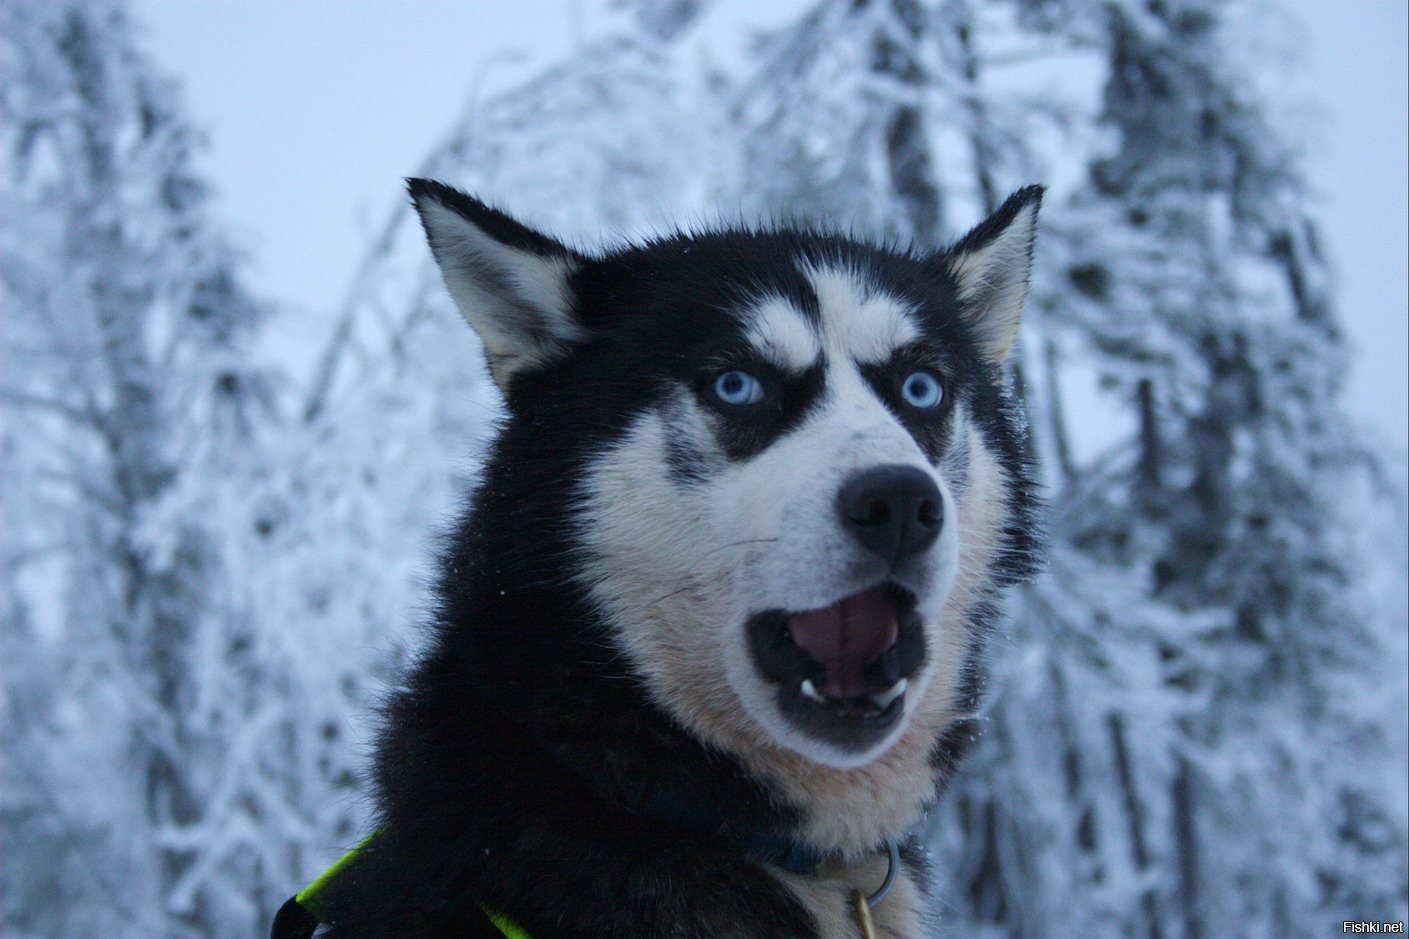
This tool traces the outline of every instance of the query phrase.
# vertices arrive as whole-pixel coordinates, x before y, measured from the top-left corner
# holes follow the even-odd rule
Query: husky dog
[[[409,190],[450,294],[481,340],[508,414],[468,509],[443,554],[430,647],[390,701],[374,760],[377,833],[319,889],[318,912],[332,936],[762,937],[926,936],[924,854],[911,832],[974,735],[980,654],[999,590],[1029,573],[1034,550],[1033,483],[1024,455],[1022,413],[1001,377],[1026,295],[1041,187],[1023,188],[949,251],[899,251],[807,229],[729,230],[684,234],[593,255],[574,250],[449,186],[411,179]]]

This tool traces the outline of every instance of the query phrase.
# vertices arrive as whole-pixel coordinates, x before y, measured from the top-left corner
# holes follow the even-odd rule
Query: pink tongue
[[[898,633],[897,610],[888,590],[882,585],[849,597],[829,607],[791,615],[788,619],[791,636],[794,642],[825,668],[826,676],[821,692],[832,699],[865,695],[870,690],[860,673],[895,642]]]

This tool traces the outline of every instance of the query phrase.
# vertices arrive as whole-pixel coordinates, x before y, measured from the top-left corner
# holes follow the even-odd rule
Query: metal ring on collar
[[[866,899],[869,906],[880,903],[888,894],[892,888],[898,874],[899,864],[899,850],[896,842],[892,841],[887,843],[888,857],[888,867],[886,875],[880,887]]]

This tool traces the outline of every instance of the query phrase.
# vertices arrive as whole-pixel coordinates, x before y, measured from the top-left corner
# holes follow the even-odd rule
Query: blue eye
[[[907,377],[902,386],[902,394],[906,402],[913,407],[924,409],[931,409],[937,407],[943,399],[944,394],[942,385],[936,377],[927,372],[915,372]]]
[[[738,406],[757,403],[763,399],[763,388],[758,379],[745,372],[736,370],[723,373],[716,380],[713,387],[717,397],[726,404]]]

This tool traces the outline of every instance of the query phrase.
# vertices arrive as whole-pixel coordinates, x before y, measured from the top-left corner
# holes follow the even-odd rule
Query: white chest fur
[[[859,939],[864,936],[852,896],[858,889],[869,895],[879,887],[885,877],[889,860],[884,853],[849,864],[834,860],[822,862],[815,875],[805,876],[774,868],[769,870],[789,888],[810,914],[822,939]],[[923,899],[910,873],[901,863],[893,886],[883,899],[870,908],[877,939],[921,939],[928,933],[924,926]]]

